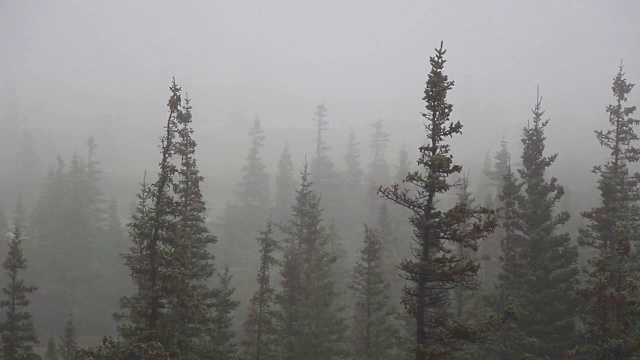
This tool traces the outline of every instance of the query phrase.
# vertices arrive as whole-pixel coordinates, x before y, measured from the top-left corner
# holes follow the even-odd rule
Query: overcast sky
[[[455,118],[465,125],[461,146],[467,148],[483,145],[472,154],[484,153],[488,144],[497,142],[503,132],[516,138],[525,123],[535,99],[536,85],[540,85],[547,114],[552,120],[549,134],[550,148],[570,160],[581,154],[577,147],[584,140],[597,149],[592,130],[606,125],[605,105],[611,101],[610,85],[621,59],[625,59],[626,69],[630,82],[640,82],[640,1],[629,0],[521,1],[204,1],[113,0],[105,1],[69,0],[0,0],[1,84],[6,102],[14,97],[30,127],[92,127],[107,115],[126,127],[161,126],[172,75],[192,95],[198,127],[217,127],[232,119],[251,118],[260,112],[265,127],[310,127],[315,104],[326,103],[332,128],[358,126],[381,119],[412,136],[420,132],[421,96],[429,69],[428,58],[443,39],[448,50],[446,71],[456,83],[452,96]],[[640,104],[640,88],[635,91],[631,100]]]

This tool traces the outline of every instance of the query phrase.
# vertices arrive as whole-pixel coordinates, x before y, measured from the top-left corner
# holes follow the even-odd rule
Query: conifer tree
[[[364,232],[364,245],[361,251],[361,256],[353,271],[353,279],[350,287],[356,300],[354,307],[351,332],[352,352],[354,359],[371,360],[387,360],[393,343],[395,330],[392,326],[391,319],[393,315],[393,310],[389,302],[389,283],[384,279],[381,262],[382,254],[382,249],[377,230],[372,229],[365,225]]]
[[[70,312],[68,316],[67,322],[66,322],[62,338],[60,340],[60,349],[59,353],[62,360],[76,360],[76,352],[78,349],[78,345],[75,326],[73,316]]]
[[[214,305],[216,293],[206,284],[214,273],[214,257],[209,251],[209,247],[217,242],[217,238],[210,234],[205,222],[206,207],[200,188],[203,178],[200,174],[195,157],[196,142],[192,137],[193,130],[191,126],[192,118],[190,100],[187,94],[182,111],[176,115],[178,141],[175,145],[175,153],[181,159],[177,174],[178,180],[174,189],[178,222],[175,227],[171,247],[173,258],[169,260],[168,295],[170,317],[173,321],[174,343],[180,356],[187,358],[195,356],[194,344],[200,339],[214,319],[209,315]]]
[[[639,138],[635,131],[640,121],[631,117],[637,107],[626,106],[627,98],[635,85],[627,82],[622,65],[614,78],[612,88],[615,102],[607,107],[610,129],[596,131],[596,136],[601,146],[609,151],[609,157],[605,164],[594,167],[593,172],[600,176],[597,187],[600,192],[601,204],[581,214],[588,221],[588,225],[580,230],[579,245],[596,250],[596,256],[589,260],[590,269],[585,270],[587,278],[583,286],[579,288],[578,294],[586,304],[586,311],[581,315],[586,327],[584,342],[571,352],[579,358],[604,360],[615,359],[634,359],[640,354],[640,332],[638,326],[640,315],[640,301],[638,293],[640,286],[637,275],[637,254],[632,254],[633,240],[637,225],[637,202],[640,198],[639,194],[640,186],[638,181],[640,174],[629,174],[629,166],[640,161],[640,151],[635,145]]]
[[[122,300],[123,315],[128,321],[120,327],[120,333],[128,349],[135,353],[154,358],[179,357],[187,359],[199,358],[203,352],[209,352],[211,342],[206,335],[216,320],[211,314],[219,294],[206,284],[214,272],[213,258],[208,249],[217,239],[208,232],[204,218],[206,209],[200,188],[203,179],[199,174],[195,158],[196,143],[193,138],[191,107],[188,97],[182,106],[181,89],[174,81],[170,89],[172,94],[168,102],[169,114],[164,135],[161,139],[161,159],[158,179],[151,186],[143,182],[136,211],[129,226],[133,243],[129,253],[125,255],[125,263],[129,268],[137,290],[135,294]]]
[[[332,274],[332,267],[336,261],[335,256],[329,251],[330,239],[322,223],[322,211],[319,198],[312,189],[306,164],[296,194],[296,200],[292,208],[292,216],[288,223],[282,228],[285,238],[282,246],[283,250],[281,290],[276,297],[279,308],[278,316],[279,328],[279,343],[282,349],[281,358],[287,360],[308,359],[312,360],[333,358],[342,354],[345,349],[344,339],[345,331],[344,321],[336,310],[337,306],[336,302],[337,294]]]
[[[458,204],[445,211],[436,208],[436,195],[447,193],[455,185],[448,182],[448,177],[461,171],[461,165],[455,165],[445,138],[461,133],[462,123],[449,120],[453,105],[447,102],[447,95],[454,85],[443,72],[445,51],[441,42],[440,47],[430,59],[431,68],[423,98],[426,104],[425,120],[426,144],[420,147],[420,158],[418,163],[425,171],[416,171],[407,175],[405,182],[415,190],[415,196],[404,191],[396,184],[387,188],[382,187],[378,190],[384,197],[412,211],[411,221],[414,228],[415,245],[412,258],[403,260],[400,267],[408,283],[405,289],[405,307],[415,320],[415,360],[445,359],[459,339],[469,337],[467,329],[454,322],[448,314],[449,289],[474,281],[479,266],[470,258],[457,258],[451,249],[460,243],[466,248],[473,251],[477,250],[477,242],[485,237],[496,226],[493,211],[485,208],[471,208],[463,204]],[[471,223],[467,231],[458,230],[465,223]]]
[[[277,246],[277,242],[272,238],[273,230],[273,224],[269,221],[266,226],[265,230],[261,231],[257,240],[260,247],[260,266],[257,278],[258,288],[250,301],[249,314],[244,324],[246,338],[244,346],[247,359],[260,360],[274,360],[278,358],[277,347],[277,332],[274,314],[274,310],[275,291],[271,283],[271,271],[276,262],[273,254]]]
[[[47,345],[47,349],[45,355],[44,360],[59,360],[59,354],[56,342],[54,337],[50,335]]]
[[[233,296],[235,289],[231,284],[233,277],[228,266],[225,265],[222,272],[218,274],[219,282],[218,288],[216,289],[218,294],[214,303],[213,320],[209,323],[208,336],[208,343],[209,349],[197,359],[224,360],[235,360],[238,353],[238,347],[235,341],[236,334],[233,328],[233,319],[232,314],[239,305],[239,301],[233,300]]]
[[[9,230],[8,222],[7,221],[4,208],[1,202],[0,204],[0,240],[5,240],[6,237]]]
[[[277,172],[275,178],[275,216],[277,221],[281,222],[285,222],[289,215],[291,206],[294,198],[295,188],[292,160],[288,145],[286,143],[279,160]]]
[[[249,134],[252,140],[252,144],[246,159],[246,163],[243,168],[243,177],[239,185],[238,196],[241,206],[248,207],[258,207],[263,208],[267,206],[269,201],[269,176],[261,156],[261,151],[264,146],[265,138],[262,128],[260,119],[257,115]]]
[[[150,185],[143,181],[141,191],[137,194],[138,202],[136,211],[129,226],[133,243],[128,254],[124,255],[125,263],[129,268],[137,291],[134,295],[122,299],[121,303],[127,322],[120,327],[120,336],[134,348],[150,348],[166,356],[164,347],[169,343],[168,338],[174,335],[165,333],[162,328],[163,316],[167,305],[163,295],[163,285],[167,280],[165,271],[166,265],[164,259],[168,257],[171,231],[175,223],[175,200],[170,191],[176,186],[174,179],[178,169],[172,161],[176,158],[175,144],[178,125],[176,119],[181,110],[181,90],[174,80],[170,88],[171,96],[168,102],[169,113],[165,127],[165,133],[160,140],[161,159],[159,165],[158,179]]]
[[[523,128],[522,143],[524,147],[522,157],[522,168],[518,170],[523,186],[523,193],[518,206],[522,213],[523,233],[526,243],[523,253],[526,269],[526,282],[523,295],[527,312],[523,314],[521,323],[527,336],[538,340],[537,345],[528,351],[535,356],[557,358],[563,356],[565,351],[575,344],[575,319],[576,297],[574,291],[577,284],[577,248],[571,244],[569,233],[559,233],[557,229],[568,221],[570,215],[565,212],[554,213],[554,207],[564,194],[564,190],[555,177],[546,178],[547,170],[557,158],[557,154],[545,156],[545,129],[550,120],[543,120],[544,112],[541,107],[541,99],[539,95],[533,110],[532,126]]]
[[[33,345],[38,343],[31,314],[26,310],[30,303],[29,295],[36,291],[37,287],[30,285],[26,285],[20,274],[26,270],[27,265],[22,248],[22,226],[21,221],[23,214],[21,199],[19,197],[16,215],[16,221],[13,227],[13,232],[6,259],[2,264],[7,273],[9,281],[7,285],[3,290],[5,297],[0,303],[0,307],[6,308],[6,317],[0,328],[1,348],[2,358],[8,360],[29,360],[37,358],[33,349]]]

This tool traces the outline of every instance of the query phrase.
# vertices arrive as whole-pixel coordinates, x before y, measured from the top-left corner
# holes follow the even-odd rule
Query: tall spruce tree
[[[21,221],[24,217],[21,199],[19,197],[16,215],[16,220],[13,226],[12,237],[9,242],[9,247],[6,259],[2,264],[7,273],[9,281],[3,292],[5,296],[0,303],[0,307],[6,308],[6,317],[0,328],[1,348],[2,358],[8,360],[30,360],[38,358],[33,349],[33,345],[39,343],[35,332],[32,317],[26,308],[30,305],[29,295],[36,291],[38,287],[31,285],[26,285],[20,274],[26,270],[27,265],[22,248],[22,229]]]
[[[474,281],[479,266],[471,259],[456,257],[452,248],[461,243],[463,247],[473,251],[477,250],[477,242],[485,237],[496,225],[492,210],[484,208],[471,208],[463,204],[457,204],[448,210],[442,211],[436,207],[436,196],[447,193],[455,184],[448,183],[449,176],[461,171],[461,165],[455,165],[445,138],[461,133],[462,123],[449,120],[453,105],[447,102],[447,95],[454,85],[443,72],[445,51],[442,43],[430,60],[431,68],[423,98],[426,104],[426,112],[422,113],[425,120],[426,144],[420,147],[420,157],[417,163],[425,169],[408,174],[404,182],[416,190],[414,195],[402,190],[398,184],[386,188],[382,187],[378,190],[384,197],[412,211],[411,221],[414,228],[415,247],[413,251],[413,257],[402,262],[400,268],[409,284],[405,287],[405,308],[415,319],[415,360],[445,359],[459,339],[468,337],[469,333],[452,320],[448,312],[450,289]],[[462,225],[472,221],[467,231],[460,231]]]
[[[342,317],[336,310],[337,306],[336,302],[337,296],[332,270],[337,257],[329,251],[330,239],[322,223],[322,211],[319,198],[312,189],[306,164],[296,194],[296,200],[292,208],[292,217],[282,229],[285,236],[282,247],[283,251],[281,291],[277,295],[279,331],[279,344],[282,350],[280,358],[289,360],[306,359],[314,360],[331,359],[343,354],[346,349],[344,338],[346,328]]]
[[[260,247],[259,253],[260,257],[260,266],[257,278],[258,288],[253,295],[249,307],[249,314],[244,324],[246,339],[244,343],[245,358],[255,360],[273,360],[278,359],[277,344],[277,331],[274,314],[275,291],[271,283],[271,270],[276,264],[276,260],[273,254],[277,246],[276,240],[272,238],[273,230],[273,224],[269,221],[257,240]]]
[[[201,359],[203,353],[209,353],[211,342],[206,333],[215,320],[215,316],[210,315],[217,299],[217,292],[209,288],[208,281],[214,272],[213,257],[208,251],[208,247],[216,241],[205,225],[205,205],[200,189],[203,179],[199,174],[195,158],[196,143],[191,136],[192,127],[191,105],[187,98],[182,106],[181,88],[174,81],[170,88],[171,96],[168,103],[169,113],[164,135],[161,139],[161,158],[158,178],[151,186],[143,182],[142,189],[138,195],[138,206],[129,226],[133,244],[129,252],[124,257],[137,289],[135,294],[121,301],[124,315],[128,321],[120,326],[120,334],[128,348],[135,354],[153,358],[179,357],[186,359]]]
[[[353,279],[350,287],[356,300],[354,306],[351,332],[352,352],[354,359],[369,360],[389,360],[395,337],[395,330],[392,325],[393,309],[390,304],[389,291],[389,284],[384,278],[382,268],[382,248],[377,230],[372,229],[365,225],[364,232],[364,246],[362,247],[360,260],[356,264],[353,271]]]
[[[613,80],[612,90],[615,102],[607,107],[610,129],[596,131],[596,136],[601,146],[609,151],[609,158],[603,165],[595,166],[592,172],[600,176],[597,187],[600,192],[601,204],[581,214],[589,224],[580,230],[579,244],[596,251],[596,256],[589,260],[590,267],[585,270],[586,280],[583,286],[579,288],[578,295],[586,302],[586,311],[581,315],[586,327],[584,342],[571,352],[579,358],[605,360],[636,358],[640,352],[640,331],[638,325],[640,317],[640,300],[638,292],[640,288],[637,275],[637,250],[635,256],[632,251],[634,237],[637,233],[637,203],[640,198],[639,174],[630,175],[629,166],[640,161],[640,150],[634,146],[639,138],[635,131],[640,121],[631,117],[636,109],[636,106],[626,106],[627,98],[635,85],[627,82],[622,65]]]
[[[523,314],[521,324],[527,336],[538,340],[535,346],[527,351],[535,356],[556,358],[562,357],[565,351],[575,344],[575,335],[576,297],[574,291],[577,284],[578,271],[577,266],[578,253],[568,233],[559,233],[559,227],[566,223],[570,215],[565,212],[554,213],[554,207],[564,194],[564,190],[555,177],[547,178],[547,170],[557,158],[557,154],[545,156],[545,129],[550,120],[543,120],[544,112],[541,107],[541,98],[538,94],[533,113],[532,125],[524,128],[521,140],[523,144],[522,167],[518,172],[523,183],[523,193],[519,200],[518,206],[522,213],[523,234],[526,244],[522,255],[526,268],[525,277],[527,281],[523,290],[524,301],[527,311]]]

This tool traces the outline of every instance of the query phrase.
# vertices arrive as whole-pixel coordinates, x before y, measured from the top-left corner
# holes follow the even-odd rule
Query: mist
[[[611,152],[601,147],[593,131],[609,128],[608,104],[615,104],[611,84],[621,65],[630,84],[640,82],[639,2],[632,1],[400,1],[274,1],[270,2],[174,1],[0,1],[0,168],[0,200],[8,229],[12,229],[18,197],[24,209],[26,282],[37,285],[29,306],[39,343],[33,349],[44,356],[47,340],[63,336],[65,325],[72,318],[80,349],[98,345],[102,337],[120,334],[110,314],[120,309],[119,298],[135,293],[137,287],[121,257],[133,245],[130,232],[141,182],[154,183],[158,178],[161,146],[168,115],[169,88],[174,78],[193,108],[193,130],[207,228],[218,240],[208,246],[216,272],[206,282],[219,288],[225,264],[229,266],[233,300],[239,303],[229,311],[229,327],[236,334],[230,342],[241,357],[247,338],[245,327],[260,261],[256,239],[267,221],[274,221],[274,240],[283,245],[288,233],[281,226],[291,219],[278,215],[277,178],[282,151],[289,148],[296,187],[301,183],[300,173],[308,163],[312,186],[319,198],[323,221],[337,258],[335,286],[342,319],[350,325],[356,303],[347,284],[362,253],[363,224],[380,229],[378,212],[383,197],[369,188],[381,159],[386,167],[384,187],[403,180],[397,176],[401,149],[406,149],[412,171],[421,170],[419,148],[426,144],[423,95],[431,67],[429,60],[442,41],[446,50],[444,71],[454,83],[446,98],[454,106],[450,121],[463,123],[461,134],[447,139],[455,163],[461,165],[477,204],[498,210],[501,205],[487,175],[504,139],[515,174],[522,167],[523,129],[532,126],[532,112],[539,94],[548,124],[544,130],[546,155],[559,154],[544,176],[557,178],[564,195],[554,208],[572,216],[556,230],[570,234],[572,246],[578,246],[579,230],[590,222],[580,214],[600,204],[599,177],[591,168],[607,161]],[[57,218],[46,210],[57,170],[70,179],[77,159],[89,174],[95,160],[95,192],[101,220],[78,230],[51,236],[35,230],[73,228],[74,217],[65,212],[68,222],[44,227],[37,222]],[[258,119],[264,139],[258,156],[268,176],[266,202],[260,206],[242,202],[242,183],[255,139],[249,134]],[[389,271],[411,256],[412,224],[400,205],[386,200],[398,245]],[[319,104],[326,106],[326,129],[322,134],[335,183],[315,183],[318,124],[313,120]],[[485,238],[496,246],[480,245],[479,253],[492,259],[479,269],[480,284],[490,293],[498,280],[500,229]],[[341,193],[349,167],[345,161],[350,131],[356,136],[363,189]],[[414,327],[400,302],[402,289],[394,287],[394,276],[389,277],[391,306],[408,329]],[[373,125],[380,121],[387,136],[379,159],[371,146]],[[594,253],[580,247],[576,268],[587,266]],[[488,358],[479,350],[466,348],[456,359]],[[107,212],[121,239],[115,244],[107,234]],[[280,267],[273,265],[270,279],[277,291],[281,286]],[[627,95],[627,106],[640,105],[640,92],[636,88]],[[441,207],[455,202],[456,189],[442,195]],[[344,354],[317,359],[357,359],[350,349]],[[54,239],[81,239],[76,249],[71,241],[57,247]],[[87,257],[92,260],[73,262],[60,267],[55,261]],[[474,310],[474,321],[495,310]],[[406,359],[400,350],[386,359]],[[576,320],[578,334],[588,321]],[[629,172],[636,172],[637,164],[629,160]],[[72,273],[96,274],[88,280]],[[9,248],[1,248],[0,257],[8,256]],[[95,142],[95,150],[87,147],[88,138]],[[412,330],[408,331],[409,345],[414,343]],[[1,286],[11,279],[3,274]],[[292,189],[289,207],[296,200]]]

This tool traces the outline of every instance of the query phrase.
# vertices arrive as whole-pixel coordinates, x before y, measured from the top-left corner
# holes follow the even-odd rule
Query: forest
[[[627,18],[633,4],[571,6],[558,4],[553,18],[544,4],[515,6],[495,0],[492,6],[469,5],[468,14],[455,5],[387,6],[372,3],[363,16],[361,4],[339,8],[285,4],[271,8],[224,5],[133,7],[151,14],[146,28],[125,5],[0,5],[16,34],[0,29],[0,41],[19,55],[8,56],[0,90],[0,360],[556,360],[640,360],[640,167],[637,51]],[[21,14],[39,14],[42,23],[78,42],[55,39]],[[218,35],[186,32],[216,26],[225,30]],[[483,20],[482,16],[513,26],[513,33]],[[418,27],[423,15],[441,25]],[[332,26],[325,29],[327,16],[338,8]],[[223,24],[203,26],[210,14]],[[83,13],[73,21],[59,21],[75,11]],[[115,10],[122,13],[121,22],[111,22]],[[215,40],[198,49],[208,35]]]

